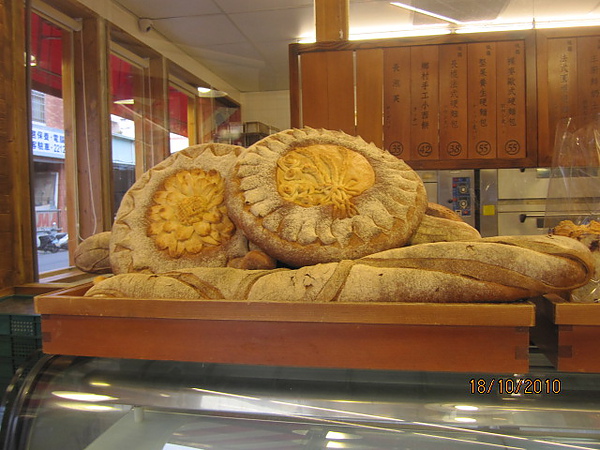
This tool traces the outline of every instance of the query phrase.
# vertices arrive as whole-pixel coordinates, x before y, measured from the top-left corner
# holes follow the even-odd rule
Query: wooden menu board
[[[384,121],[384,148],[397,157],[406,160],[410,159],[410,104],[409,100],[410,92],[410,48],[405,47],[384,48],[383,61],[384,65],[383,69]]]
[[[584,28],[575,30],[546,30],[539,39],[537,61],[538,67],[539,117],[540,152],[537,163],[542,166],[552,166],[556,142],[556,133],[567,119],[575,119],[575,123],[582,124],[590,120],[597,120],[594,116],[600,112],[600,32],[597,28]],[[573,158],[571,164],[587,164],[586,160],[577,156]]]
[[[470,80],[467,93],[468,105],[468,158],[473,159],[493,159],[497,157],[496,131],[496,45],[492,42],[485,43],[474,43],[468,44],[468,76]]]
[[[514,42],[497,42],[496,47],[497,57],[496,61],[497,71],[497,131],[498,157],[507,159],[514,158],[524,158],[526,154],[526,131],[525,58],[523,43],[518,41]]]
[[[410,160],[439,160],[438,122],[439,108],[439,74],[438,45],[411,47],[410,76],[410,118],[411,122],[410,135]]]
[[[467,151],[467,104],[467,46],[463,44],[449,44],[440,46],[439,58],[440,62],[439,98],[440,108],[439,130],[440,136],[440,159],[465,159]]]
[[[291,44],[292,112],[293,126],[305,125],[331,127],[331,112],[345,102],[345,110],[351,109],[347,104],[355,97],[356,134],[366,137],[417,169],[464,169],[468,168],[529,167],[537,165],[536,76],[536,30],[506,33],[485,33],[467,36],[455,35],[451,36],[355,42],[324,42],[313,44]],[[339,71],[342,65],[335,68],[320,54],[353,53],[353,72],[355,92],[342,88],[349,98],[334,100],[328,92],[329,102],[339,103],[333,110],[331,104],[322,106],[323,98],[312,102],[316,89],[305,90],[305,83],[309,82],[305,60],[315,69],[314,76]],[[297,78],[293,63],[297,59],[303,76]],[[293,102],[297,96],[295,86],[302,95],[301,105]],[[328,109],[327,119],[321,119],[323,107]],[[341,78],[339,83],[347,87],[349,78]],[[316,60],[322,61],[317,70]],[[343,65],[350,59],[346,55]],[[321,82],[315,79],[315,87]]]

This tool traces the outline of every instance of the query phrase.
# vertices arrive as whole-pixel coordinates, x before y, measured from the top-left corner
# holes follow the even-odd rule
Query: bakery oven
[[[530,168],[526,169],[491,169],[423,171],[419,172],[428,192],[429,200],[451,208],[465,221],[478,229],[483,236],[545,234],[548,230],[548,222],[546,218],[546,207],[550,174],[550,170],[543,168]]]

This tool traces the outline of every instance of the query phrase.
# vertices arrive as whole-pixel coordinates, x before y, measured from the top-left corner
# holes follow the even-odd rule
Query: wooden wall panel
[[[329,103],[328,99],[327,54],[322,52],[303,54],[301,58],[301,99],[302,121],[302,126],[319,127],[323,127],[328,123],[329,113],[328,114]]]
[[[411,117],[410,160],[439,160],[439,136],[438,132],[439,98],[439,47],[434,45],[411,47],[411,55],[410,68],[411,78],[410,109]]]
[[[469,106],[468,115],[469,136],[468,157],[472,159],[493,159],[497,157],[496,131],[496,45],[492,42],[468,44],[468,72],[469,76],[468,97]]]
[[[327,52],[327,78],[328,82],[327,97],[329,102],[328,115],[328,125],[330,129],[337,130],[341,130],[349,134],[356,134],[355,121],[354,88],[354,64],[352,51]]]
[[[440,64],[440,93],[440,118],[439,122],[440,134],[440,159],[463,159],[467,157],[468,137],[467,114],[467,88],[468,84],[467,57],[467,44],[449,44],[440,46],[439,52]]]
[[[383,49],[384,97],[383,103],[384,109],[384,148],[397,157],[405,160],[409,159],[410,143],[410,47],[395,47]]]
[[[496,43],[497,57],[497,126],[497,145],[498,157],[503,159],[522,158],[526,157],[526,137],[527,129],[525,71],[525,51],[523,41],[507,41]]]
[[[356,51],[356,94],[357,124],[356,133],[368,142],[372,142],[379,147],[383,147],[383,124],[382,120],[383,104],[383,49],[370,49]]]
[[[301,65],[302,99],[303,126],[320,127],[344,131],[350,134],[355,134],[354,101],[354,64],[352,51],[341,51],[339,52],[326,52],[308,53],[302,56]]]

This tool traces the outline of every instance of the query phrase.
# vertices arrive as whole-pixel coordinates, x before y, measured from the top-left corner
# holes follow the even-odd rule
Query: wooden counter
[[[299,303],[269,302],[93,298],[83,297],[90,284],[35,297],[36,311],[42,315],[43,350],[47,353],[85,356],[266,365],[376,369],[513,373],[528,371],[529,328],[534,325],[534,305],[528,302],[504,304],[342,303]]]

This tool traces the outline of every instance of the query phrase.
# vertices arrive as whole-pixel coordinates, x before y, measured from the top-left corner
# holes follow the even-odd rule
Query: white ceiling
[[[155,31],[174,43],[189,55],[241,92],[253,92],[288,89],[288,46],[303,36],[314,34],[314,5],[312,0],[114,0],[137,17],[151,19]],[[404,3],[464,22],[495,19],[512,20],[539,18],[543,16],[559,17],[575,14],[600,14],[600,0],[457,0],[405,0]],[[350,32],[378,27],[388,30],[426,24],[442,23],[438,20],[393,6],[386,0],[350,0]]]

